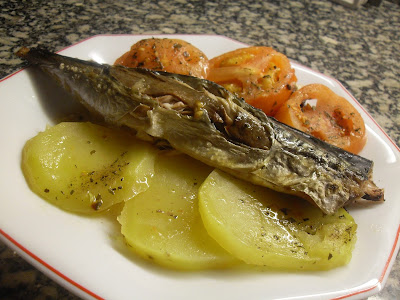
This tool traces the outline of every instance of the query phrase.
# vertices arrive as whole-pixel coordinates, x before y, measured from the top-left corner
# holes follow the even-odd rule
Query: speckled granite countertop
[[[53,1],[0,1],[1,12],[0,17],[0,79],[20,68],[22,62],[11,54],[21,46],[43,45],[58,50],[91,36],[106,33],[157,34],[164,33],[211,34],[224,35],[244,43],[269,45],[284,53],[290,58],[341,81],[368,111],[395,142],[400,146],[400,116],[399,112],[400,84],[400,7],[398,1],[385,1],[378,7],[368,4],[354,10],[332,2],[320,0],[284,1],[198,1],[192,0],[166,1],[120,1],[116,0],[90,1],[57,0]],[[0,241],[0,299],[76,299],[74,296],[25,262]],[[400,299],[400,257],[398,256],[384,289],[370,299]]]

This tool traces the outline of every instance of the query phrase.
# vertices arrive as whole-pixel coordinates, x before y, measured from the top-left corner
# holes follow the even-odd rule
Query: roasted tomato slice
[[[208,79],[221,85],[245,99],[245,101],[251,105],[261,109],[268,115],[273,116],[284,102],[288,100],[294,89],[297,79],[288,58],[283,54],[276,51],[269,47],[249,47],[235,50],[221,55],[210,60],[210,70]]]
[[[206,55],[196,47],[189,43],[180,39],[156,38],[149,39],[143,39],[131,46],[131,49],[115,61],[114,65],[122,65],[128,67],[137,67],[160,71],[193,76],[201,78],[206,78],[209,70],[209,61]]]
[[[308,133],[320,139],[345,150],[356,154],[360,152],[365,145],[366,141],[366,134],[364,122],[359,112],[344,98],[336,94],[329,88],[321,84],[311,84],[303,87],[294,93],[285,104],[279,110],[275,116],[276,119],[286,124]]]

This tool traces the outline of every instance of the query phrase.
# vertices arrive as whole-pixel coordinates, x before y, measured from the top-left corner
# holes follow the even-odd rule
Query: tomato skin
[[[206,55],[199,49],[187,42],[179,39],[158,38],[142,39],[130,47],[132,48],[116,60],[114,64],[129,67],[136,67],[145,68],[153,70],[193,76],[201,78],[206,78],[209,70],[209,61]]]
[[[364,121],[359,113],[345,98],[341,97],[325,86],[321,84],[309,84],[294,92],[285,105],[280,108],[275,117],[279,121],[303,131],[331,144],[353,153],[357,154],[364,148],[366,141],[366,134]],[[311,101],[315,101],[314,105],[310,104]]]
[[[269,47],[258,46],[238,49],[221,55],[210,60],[210,71],[207,79],[216,82],[244,99],[249,104],[262,110],[268,115],[273,116],[277,112],[279,108],[290,96],[294,90],[297,80],[294,70],[291,67],[289,59],[284,55]]]

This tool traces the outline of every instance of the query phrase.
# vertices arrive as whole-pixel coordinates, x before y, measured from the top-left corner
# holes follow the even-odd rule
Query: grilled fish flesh
[[[194,158],[244,180],[282,192],[297,195],[315,204],[326,214],[331,214],[344,205],[362,198],[378,202],[383,202],[383,189],[378,188],[372,181],[372,161],[330,145],[316,138],[279,122],[253,107],[215,83],[194,77],[120,66],[114,66],[66,57],[36,48],[21,48],[16,54],[55,78],[65,89],[69,91],[91,112],[102,116],[107,123],[118,126],[126,126],[136,131],[138,137],[158,143],[162,142]]]

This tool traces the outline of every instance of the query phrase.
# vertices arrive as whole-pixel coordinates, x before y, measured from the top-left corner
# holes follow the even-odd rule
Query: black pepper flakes
[[[281,208],[280,211],[285,215],[289,214],[288,213],[288,208]]]
[[[95,198],[95,199],[92,204],[91,207],[95,210],[99,210],[103,203],[102,197],[99,193]]]
[[[172,46],[176,49],[179,49],[183,46],[181,44],[177,43],[176,43]]]

